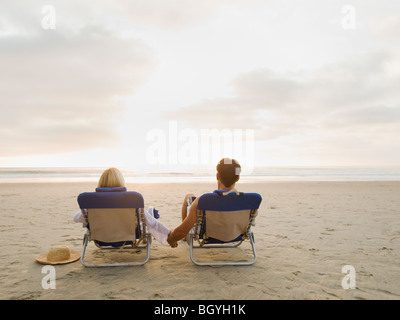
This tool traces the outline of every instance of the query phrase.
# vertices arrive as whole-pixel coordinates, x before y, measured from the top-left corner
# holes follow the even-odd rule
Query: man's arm
[[[171,232],[168,238],[168,242],[172,247],[176,247],[177,245],[177,241],[183,239],[188,233],[194,225],[196,221],[197,217],[197,210],[198,198],[196,198],[193,202],[190,208],[189,213],[182,223]]]

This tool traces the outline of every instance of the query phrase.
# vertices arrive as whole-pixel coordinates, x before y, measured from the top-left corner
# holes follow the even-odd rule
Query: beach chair
[[[151,238],[150,234],[146,232],[146,226],[144,214],[144,201],[142,195],[136,192],[128,191],[123,187],[119,188],[97,188],[95,192],[91,192],[81,193],[77,199],[80,208],[85,219],[87,230],[84,236],[81,258],[81,263],[86,267],[132,266],[143,265],[148,262],[150,255],[150,248]],[[103,249],[117,250],[126,248],[147,250],[147,255],[143,261],[135,262],[93,264],[85,262],[84,257],[89,241],[93,241],[98,248]]]
[[[209,265],[213,266],[222,265],[249,265],[254,264],[257,258],[254,240],[254,236],[251,230],[251,226],[254,225],[254,220],[257,214],[262,199],[260,195],[255,193],[240,193],[235,190],[227,192],[216,190],[214,192],[202,195],[198,200],[197,215],[197,220],[189,235],[190,255],[191,261],[197,265]],[[206,248],[230,248],[239,246],[245,240],[249,240],[252,248],[253,258],[251,261],[206,262],[199,262],[194,257],[194,250]],[[197,241],[197,246],[193,243]]]

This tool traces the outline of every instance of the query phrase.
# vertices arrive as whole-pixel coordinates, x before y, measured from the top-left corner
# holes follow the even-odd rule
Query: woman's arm
[[[76,212],[73,218],[73,221],[77,223],[85,223],[85,219],[81,211],[77,212]]]
[[[144,217],[145,215],[146,225],[148,231],[157,241],[164,245],[168,245],[167,240],[169,233],[170,235],[170,230],[166,227],[159,221],[157,220],[146,211]]]

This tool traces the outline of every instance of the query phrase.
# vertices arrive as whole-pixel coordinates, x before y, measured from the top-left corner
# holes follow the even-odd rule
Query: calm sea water
[[[285,181],[400,181],[400,166],[396,167],[263,167],[255,168],[251,174],[246,174],[241,176],[241,182]],[[4,183],[51,182],[77,182],[98,181],[99,178],[104,168],[0,168],[0,183]],[[122,170],[127,182],[149,182],[211,182],[215,181],[215,172],[208,172],[202,171],[190,173],[154,173],[140,174],[127,170]]]

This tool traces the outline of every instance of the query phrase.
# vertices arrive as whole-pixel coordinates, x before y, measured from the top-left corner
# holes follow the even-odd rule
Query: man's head
[[[216,167],[217,171],[217,175],[218,179],[224,186],[228,188],[235,184],[239,179],[240,175],[241,167],[237,160],[229,158],[222,158]]]

